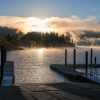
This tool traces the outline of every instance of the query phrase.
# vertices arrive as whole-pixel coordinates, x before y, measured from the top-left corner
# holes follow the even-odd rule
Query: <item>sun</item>
[[[44,20],[37,18],[29,17],[28,19],[27,17],[27,22],[28,26],[30,29],[30,31],[43,32],[51,32],[52,30]]]

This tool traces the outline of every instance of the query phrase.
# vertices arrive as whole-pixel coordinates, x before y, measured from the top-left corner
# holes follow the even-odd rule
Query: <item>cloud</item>
[[[16,28],[24,32],[27,32],[28,30],[28,26],[26,20],[26,18],[22,17],[18,17],[4,16],[0,16],[0,26],[5,26],[9,27]]]
[[[100,24],[97,20],[95,16],[91,16],[83,19],[79,17],[75,16],[67,17],[53,17],[41,19],[42,18],[30,17],[16,17],[4,16],[0,16],[0,26],[4,26],[16,28],[24,32],[33,31],[53,31],[61,33],[69,31],[74,31],[79,30],[77,31],[84,30],[99,31],[100,31]]]
[[[100,24],[97,22],[96,17],[93,16],[85,18],[86,19],[80,19],[80,18],[76,16],[71,16],[73,17],[67,17],[63,18],[57,17],[53,17],[48,19],[47,22],[49,26],[50,27],[54,29],[56,30],[54,31],[63,32],[69,31],[82,30],[87,30],[96,31],[100,31]]]

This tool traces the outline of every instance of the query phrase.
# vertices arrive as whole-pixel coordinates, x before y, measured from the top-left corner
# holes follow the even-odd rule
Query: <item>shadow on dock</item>
[[[0,100],[100,100],[98,99],[100,95],[100,87],[98,85],[90,84],[73,83],[51,83],[49,84],[23,84],[18,87],[19,86],[5,87],[1,87],[0,90]]]
[[[0,87],[0,100],[27,100],[23,94],[22,93],[21,89],[19,87],[15,86],[10,86],[12,87]]]
[[[84,84],[78,83],[80,84],[66,83],[60,83],[56,84],[49,84],[49,86],[51,86],[61,90],[67,93],[68,92],[74,95],[76,95],[80,96],[84,98],[85,97],[90,98],[90,100],[100,100],[98,99],[100,96],[100,90],[98,89],[100,89],[98,85],[88,84]]]

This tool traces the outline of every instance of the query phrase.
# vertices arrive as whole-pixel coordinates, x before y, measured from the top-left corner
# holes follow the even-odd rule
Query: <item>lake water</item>
[[[64,64],[64,49],[66,48],[33,48],[31,49],[18,50],[14,51],[9,51],[7,55],[7,59],[10,61],[14,61],[15,73],[15,82],[16,84],[23,83],[48,83],[63,82],[67,81],[66,79],[56,73],[52,71],[49,67],[50,64]],[[77,63],[84,63],[85,61],[85,53],[83,52],[87,51],[91,51],[90,50],[91,47],[77,47]],[[97,63],[100,63],[100,47],[93,47],[94,52],[94,56],[98,57],[97,58]],[[73,61],[73,56],[72,58],[73,53],[71,52],[73,52],[73,48],[68,48],[68,63],[72,63]]]

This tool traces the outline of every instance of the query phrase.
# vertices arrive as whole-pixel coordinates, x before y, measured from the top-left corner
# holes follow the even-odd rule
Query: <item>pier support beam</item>
[[[65,49],[65,68],[67,65],[67,49]]]
[[[85,55],[85,64],[86,68],[85,73],[87,77],[88,75],[88,52],[86,50]]]

